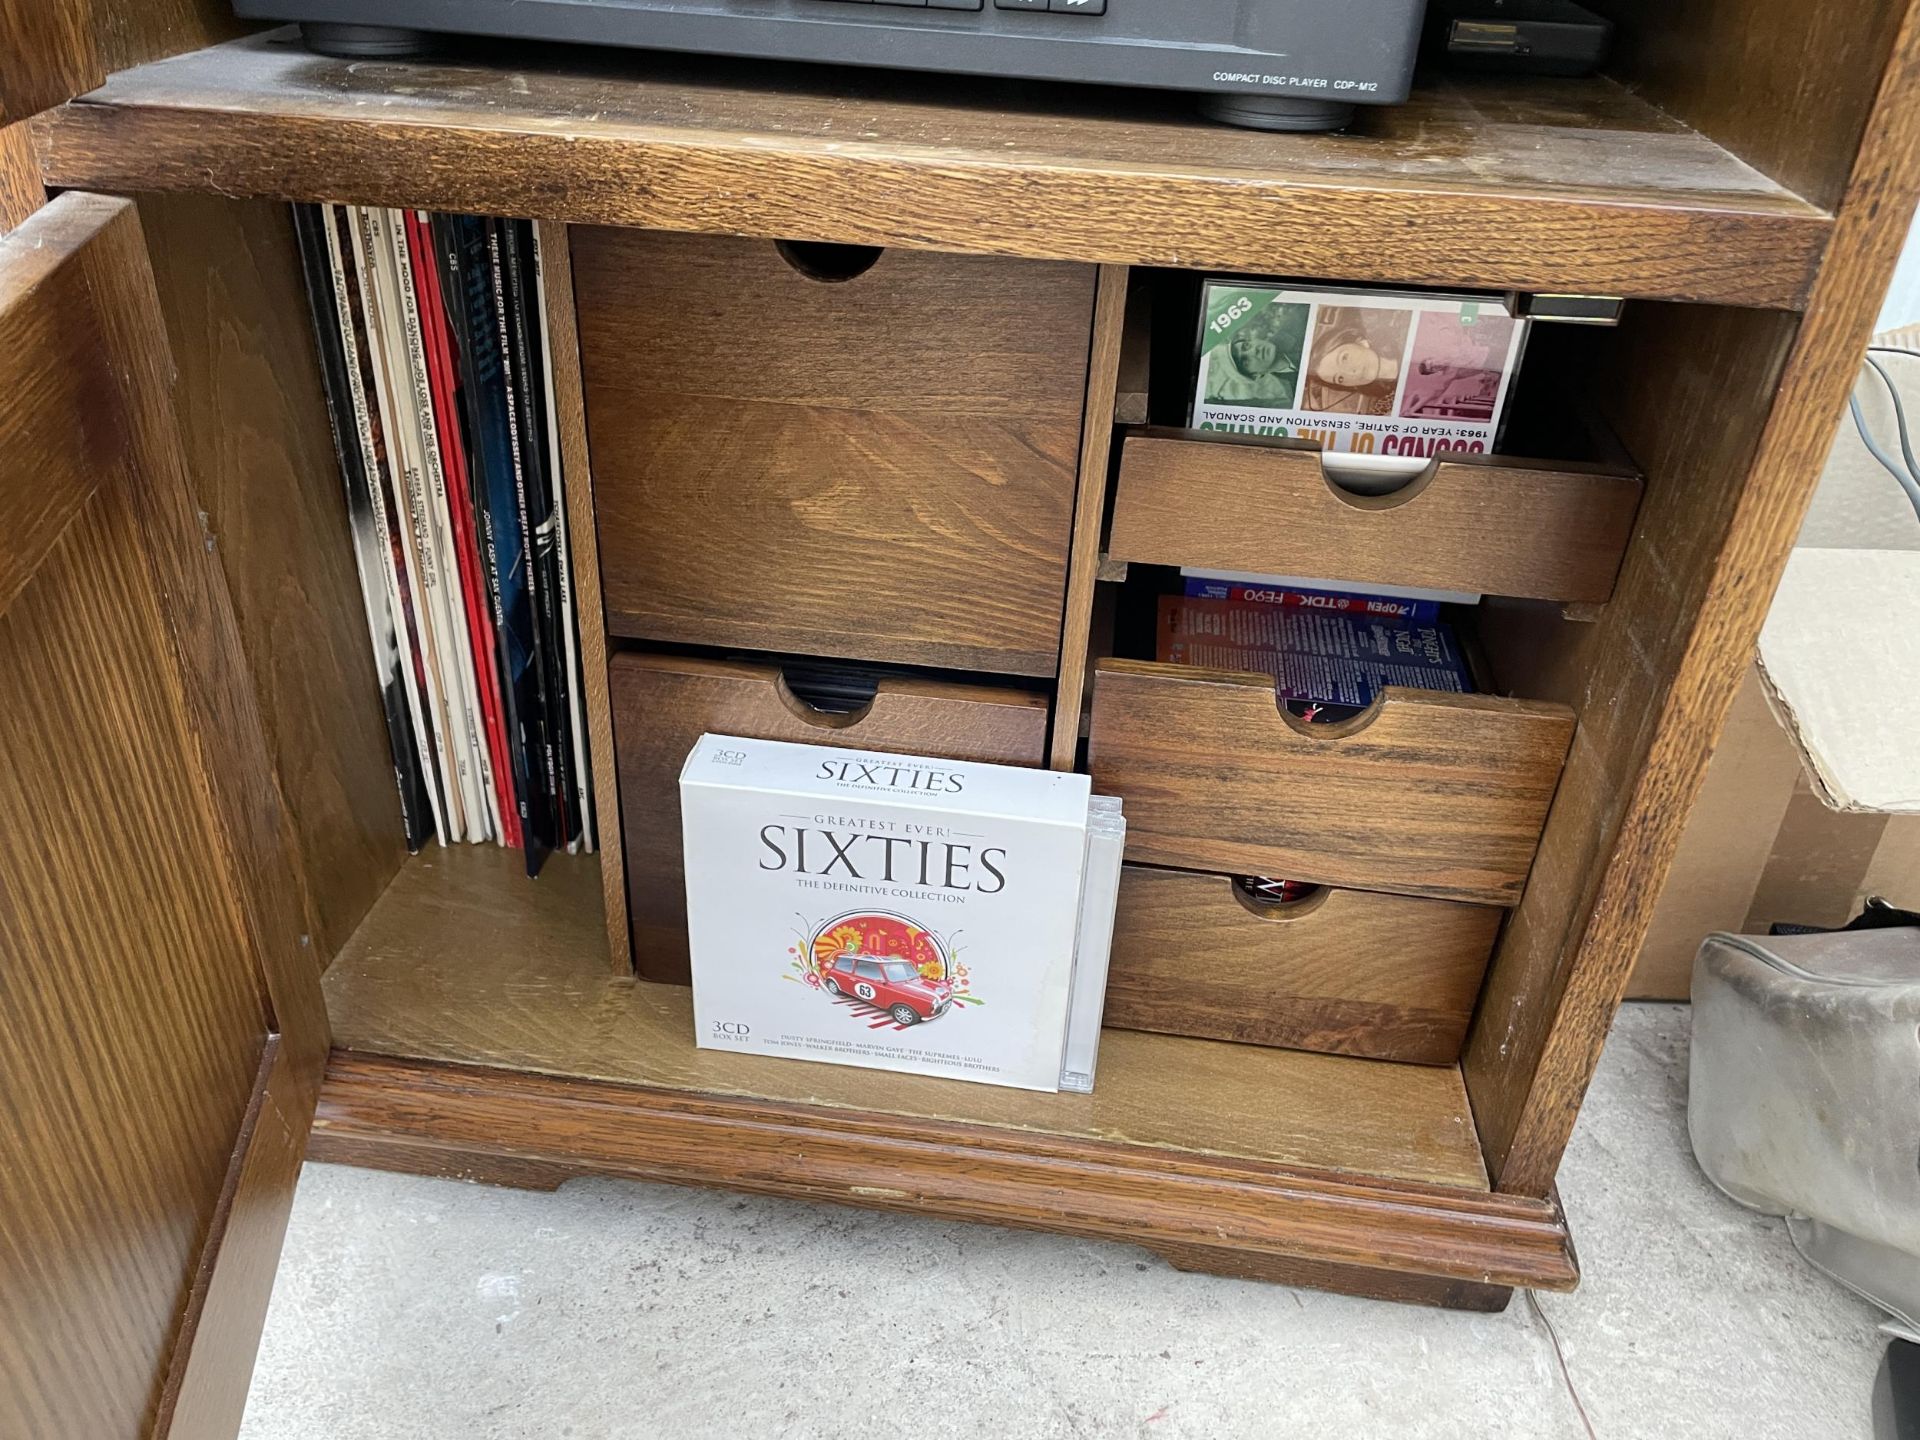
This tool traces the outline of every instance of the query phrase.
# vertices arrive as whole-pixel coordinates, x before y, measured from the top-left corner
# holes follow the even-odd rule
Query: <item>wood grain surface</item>
[[[1126,267],[1108,266],[1100,270],[1095,305],[1072,536],[1053,728],[1049,748],[1051,768],[1067,771],[1076,767],[1092,652],[1091,628],[1106,516],[1110,463],[1123,333],[1129,313],[1129,277]]]
[[[309,1109],[329,1045],[326,1013],[301,905],[295,841],[247,668],[246,652],[221,568],[195,503],[172,387],[177,377],[145,241],[135,213],[103,197],[74,196],[73,215],[99,223],[99,238],[89,249],[89,280],[113,362],[119,369],[135,446],[144,459],[145,483],[128,488],[142,526],[156,593],[165,597],[171,647],[194,736],[197,771],[218,822],[218,849],[205,862],[222,866],[239,901],[256,965],[262,977],[273,1023],[292,1066],[297,1103]]]
[[[1172,1248],[1185,1263],[1206,1263],[1208,1248],[1238,1253],[1227,1272],[1246,1273],[1265,1262],[1274,1278],[1316,1276],[1307,1283],[1340,1284],[1346,1268],[1368,1272],[1369,1293],[1384,1293],[1393,1274],[1495,1286],[1571,1289],[1577,1276],[1559,1207],[1547,1202],[1061,1135],[1046,1130],[903,1118],[898,1114],[681,1094],[657,1089],[342,1053],[332,1065],[315,1135],[322,1148],[338,1135],[368,1152],[391,1138],[417,1155],[420,1140],[468,1155],[566,1166],[583,1173],[706,1185]]]
[[[586,426],[570,236],[565,225],[537,221],[542,263],[549,292],[548,344],[562,458],[572,585],[580,655],[580,677],[591,771],[596,842],[601,859],[609,960],[617,973],[631,972],[631,950],[626,899],[624,842],[608,674],[608,651],[591,460]]]
[[[89,289],[99,306],[109,354],[123,382],[135,446],[148,460],[144,481],[130,490],[145,535],[154,591],[165,598],[172,651],[195,741],[194,768],[216,818],[216,846],[201,862],[225,875],[238,907],[274,1034],[266,1097],[273,1122],[256,1124],[231,1162],[215,1229],[202,1247],[195,1293],[206,1297],[184,1315],[161,1405],[175,1410],[168,1434],[221,1434],[238,1426],[299,1164],[330,1042],[318,973],[302,922],[294,832],[280,793],[232,604],[190,489],[187,455],[170,386],[177,378],[145,241],[133,215],[98,197],[71,197],[85,210],[107,217],[90,257]]]
[[[23,121],[12,124],[0,124],[0,236],[21,224],[45,202],[46,196],[29,127]]]
[[[241,34],[248,26],[237,20],[224,0],[0,0],[0,128],[97,87],[113,71],[213,44]]]
[[[515,857],[477,848],[422,853],[411,861],[324,980],[338,1046],[357,1054],[534,1072],[741,1102],[740,1119],[779,1106],[886,1112],[905,1125],[948,1120],[1019,1133],[1349,1172],[1473,1191],[1485,1183],[1456,1071],[1111,1030],[1103,1037],[1099,1087],[1094,1095],[1055,1095],[695,1048],[690,993],[685,987],[617,980],[607,974],[593,857],[554,856],[538,887],[509,882]],[[713,1163],[722,1163],[728,1141],[709,1140]]]
[[[395,874],[406,854],[383,703],[368,652],[366,611],[350,542],[345,494],[328,419],[297,248],[286,206],[158,195],[139,202],[177,371],[173,400],[187,452],[194,498],[222,567],[294,835],[313,956],[325,965]]]
[[[766,242],[577,229],[573,257],[607,621],[614,634],[635,638],[1039,676],[1057,672],[1095,277],[1093,268],[887,251],[868,272],[837,284],[806,277]]]
[[[237,1435],[248,1397],[257,1340],[263,1329],[305,1150],[314,1102],[279,1036],[273,1036],[262,1058],[261,1072],[193,1284],[181,1328],[182,1335],[203,1343],[177,1344],[161,1399],[155,1434],[186,1440]]]
[[[625,818],[626,874],[635,966],[646,980],[685,985],[691,981],[678,779],[688,754],[703,733],[1037,767],[1044,762],[1048,709],[1044,696],[1021,691],[911,678],[883,679],[869,708],[850,716],[813,711],[787,688],[778,666],[621,652],[611,664],[611,702],[617,738],[618,774]]]
[[[1830,217],[1606,79],[1446,80],[1422,86],[1405,106],[1363,108],[1349,134],[1279,136],[1241,132],[1197,120],[1187,99],[845,72],[777,70],[675,57],[516,50],[487,61],[328,61],[279,36],[240,42],[115,75],[101,91],[50,116],[44,136],[51,180],[112,190],[176,189],[540,216],[556,220],[1113,263],[1266,271],[1324,278],[1792,305],[1805,295]]]
[[[56,264],[80,252],[86,238],[63,226],[51,232],[68,242],[69,249],[50,256],[47,273],[27,270],[18,247],[29,242],[18,236],[0,254],[0,276],[12,283],[0,299],[12,306],[5,316],[12,343],[23,355],[8,366],[19,387],[10,397],[4,420],[12,459],[6,489],[0,492],[0,614],[33,582],[78,517],[87,511],[104,482],[111,481],[130,442],[128,420],[110,378],[97,361],[81,366],[82,345],[99,337],[99,324],[83,307],[71,328],[62,325],[56,307],[85,281],[62,274]],[[39,478],[30,484],[20,474],[26,461],[44,454],[47,458]],[[51,222],[42,220],[30,234],[46,234]]]
[[[0,1215],[0,1434],[115,1436],[146,1435],[158,1416],[193,1288],[253,1097],[277,995],[263,982],[261,945],[259,879],[235,866],[229,811],[206,768],[208,653],[191,644],[203,595],[186,577],[210,569],[197,541],[162,523],[186,502],[178,442],[163,423],[167,354],[138,225],[129,205],[69,194],[0,242],[0,534],[24,531],[0,560],[0,674],[10,700],[0,711],[0,812],[19,821],[0,827],[0,966],[9,999],[0,1009]],[[272,788],[262,755],[243,744],[222,757],[252,785]],[[325,1029],[298,1046],[310,1105]],[[252,1339],[236,1327],[218,1342],[250,1357]],[[226,673],[237,668],[237,647],[221,648]],[[271,849],[259,857],[269,875],[283,856]]]
[[[1841,198],[1875,98],[1875,83],[1886,67],[1907,0],[1858,0],[1843,6],[1809,5],[1797,0],[1745,0],[1739,4],[1673,4],[1658,0],[1598,0],[1590,7],[1616,20],[1615,40],[1605,68],[1637,92],[1816,204],[1831,209]]]
[[[1241,895],[1232,877],[1128,865],[1122,874],[1104,1020],[1105,1026],[1427,1064],[1455,1063],[1504,912],[1494,908],[1333,888],[1291,905],[1263,907]]]
[[[1591,1072],[1549,1076],[1538,1069],[1574,964],[1595,964],[1610,972],[1619,958],[1584,949],[1603,877],[1652,737],[1676,705],[1696,724],[1695,696],[1671,689],[1742,490],[1798,323],[1792,316],[1764,312],[1660,309],[1633,312],[1591,371],[1615,425],[1647,466],[1647,498],[1612,601],[1591,624],[1568,621],[1543,605],[1491,606],[1478,628],[1500,675],[1531,693],[1575,707],[1580,723],[1528,888],[1501,938],[1463,1059],[1485,1127],[1497,1134],[1516,1121],[1534,1087],[1583,1087]],[[1608,902],[1618,907],[1644,885],[1649,908],[1662,888],[1659,878],[1643,878]],[[1557,1161],[1534,1168],[1534,1193],[1551,1180]],[[1672,801],[1676,827],[1693,807],[1690,792]],[[1703,761],[1718,732],[1712,728],[1698,737]],[[1588,1025],[1611,1023],[1612,1005],[1603,1019],[1590,1011]],[[1765,595],[1743,601],[1765,608]]]
[[[1498,1183],[1506,1191],[1543,1196],[1550,1187],[1711,753],[1815,486],[1920,190],[1920,14],[1908,5],[1840,208],[1834,243],[1803,322],[1745,312],[1652,310],[1621,335],[1613,363],[1595,375],[1594,393],[1609,398],[1609,420],[1646,470],[1649,498],[1611,603],[1577,650],[1554,667],[1581,710],[1581,731],[1528,895],[1503,937],[1463,1062]]]
[[[317,1162],[344,1165],[536,1192],[551,1192],[589,1172],[574,1164],[522,1160],[515,1156],[445,1144],[428,1138],[369,1132],[357,1133],[344,1126],[317,1132],[310,1137],[309,1158]]]
[[[229,0],[92,0],[95,43],[108,73],[220,43],[259,28],[259,23],[236,18]]]
[[[1125,437],[1108,551],[1115,560],[1273,575],[1297,575],[1565,601],[1602,602],[1609,598],[1640,500],[1640,479],[1605,469],[1468,455],[1435,460],[1426,474],[1390,496],[1354,496],[1327,477],[1316,445],[1304,442],[1231,438],[1198,432],[1148,430]]]
[[[1241,1253],[1241,1266],[1289,1260],[1487,1284],[1569,1289],[1577,1279],[1562,1218],[1551,1203],[1069,1137],[1044,1131],[902,1118],[892,1114],[715,1098],[469,1067],[425,1065],[343,1053],[333,1062],[315,1137],[323,1148],[339,1136],[370,1150],[390,1138],[408,1146],[422,1139],[474,1156],[503,1156],[590,1173],[698,1184],[1171,1247],[1203,1246]]]
[[[98,86],[106,75],[93,32],[94,7],[90,0],[0,0],[0,127],[19,121]]]
[[[1572,714],[1559,705],[1388,688],[1369,713],[1342,724],[1308,724],[1284,713],[1268,676],[1107,659],[1097,665],[1089,757],[1095,791],[1123,798],[1128,819],[1127,858],[1137,863],[1265,876],[1486,904],[1512,904],[1521,894],[1573,730]]]

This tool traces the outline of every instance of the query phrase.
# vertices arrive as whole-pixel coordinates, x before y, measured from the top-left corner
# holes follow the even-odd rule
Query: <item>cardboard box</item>
[[[1657,908],[1628,993],[1631,998],[1686,999],[1698,944],[1715,931],[1764,934],[1775,921],[1825,926],[1845,924],[1873,894],[1908,908],[1920,908],[1920,522],[1893,479],[1871,458],[1850,419],[1843,421],[1824,477],[1763,633],[1758,656],[1735,703]],[[1898,432],[1884,385],[1870,376],[1858,391],[1871,429],[1891,445]],[[1920,412],[1920,358],[1885,357],[1910,412]]]
[[[1630,999],[1687,999],[1694,957],[1703,938],[1718,931],[1764,934],[1775,921],[1830,926],[1845,924],[1872,894],[1910,908],[1920,908],[1920,816],[1842,812],[1828,806],[1806,773],[1796,743],[1768,706],[1757,664],[1741,689],[1658,905],[1629,990]]]

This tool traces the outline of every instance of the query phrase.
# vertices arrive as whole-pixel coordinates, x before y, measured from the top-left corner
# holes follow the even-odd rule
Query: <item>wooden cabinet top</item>
[[[937,250],[1443,285],[1588,292],[1787,308],[1800,306],[1832,231],[1832,216],[1610,80],[1440,79],[1402,106],[1362,110],[1351,133],[1282,136],[1232,130],[1197,118],[1187,97],[1076,91],[586,51],[466,50],[433,60],[353,62],[314,56],[284,30],[128,69],[37,123],[49,183],[115,191],[169,190],[487,212],[673,230],[797,237]]]

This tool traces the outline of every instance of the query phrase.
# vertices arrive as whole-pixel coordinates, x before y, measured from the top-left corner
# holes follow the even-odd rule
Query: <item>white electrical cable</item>
[[[1864,365],[1873,370],[1885,386],[1893,403],[1903,464],[1895,460],[1877,440],[1869,428],[1857,394],[1849,397],[1849,408],[1860,437],[1871,455],[1901,486],[1916,514],[1920,518],[1920,462],[1917,463],[1903,403],[1898,388],[1884,365],[1872,358],[1873,353],[1892,353],[1920,357],[1920,351],[1888,346],[1871,346]]]
[[[1911,481],[1920,480],[1920,461],[1916,459],[1907,422],[1903,400],[1896,385],[1886,367],[1869,355],[1865,362],[1878,376],[1887,390],[1894,408],[1900,453],[1904,461],[1904,474]]]

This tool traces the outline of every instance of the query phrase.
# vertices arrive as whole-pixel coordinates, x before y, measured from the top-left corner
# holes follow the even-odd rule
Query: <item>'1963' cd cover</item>
[[[1530,323],[1512,315],[1498,297],[1296,288],[1231,281],[1209,281],[1204,288],[1200,349],[1192,423],[1198,429],[1315,441],[1332,456],[1424,460],[1444,451],[1493,453],[1505,407]]]

